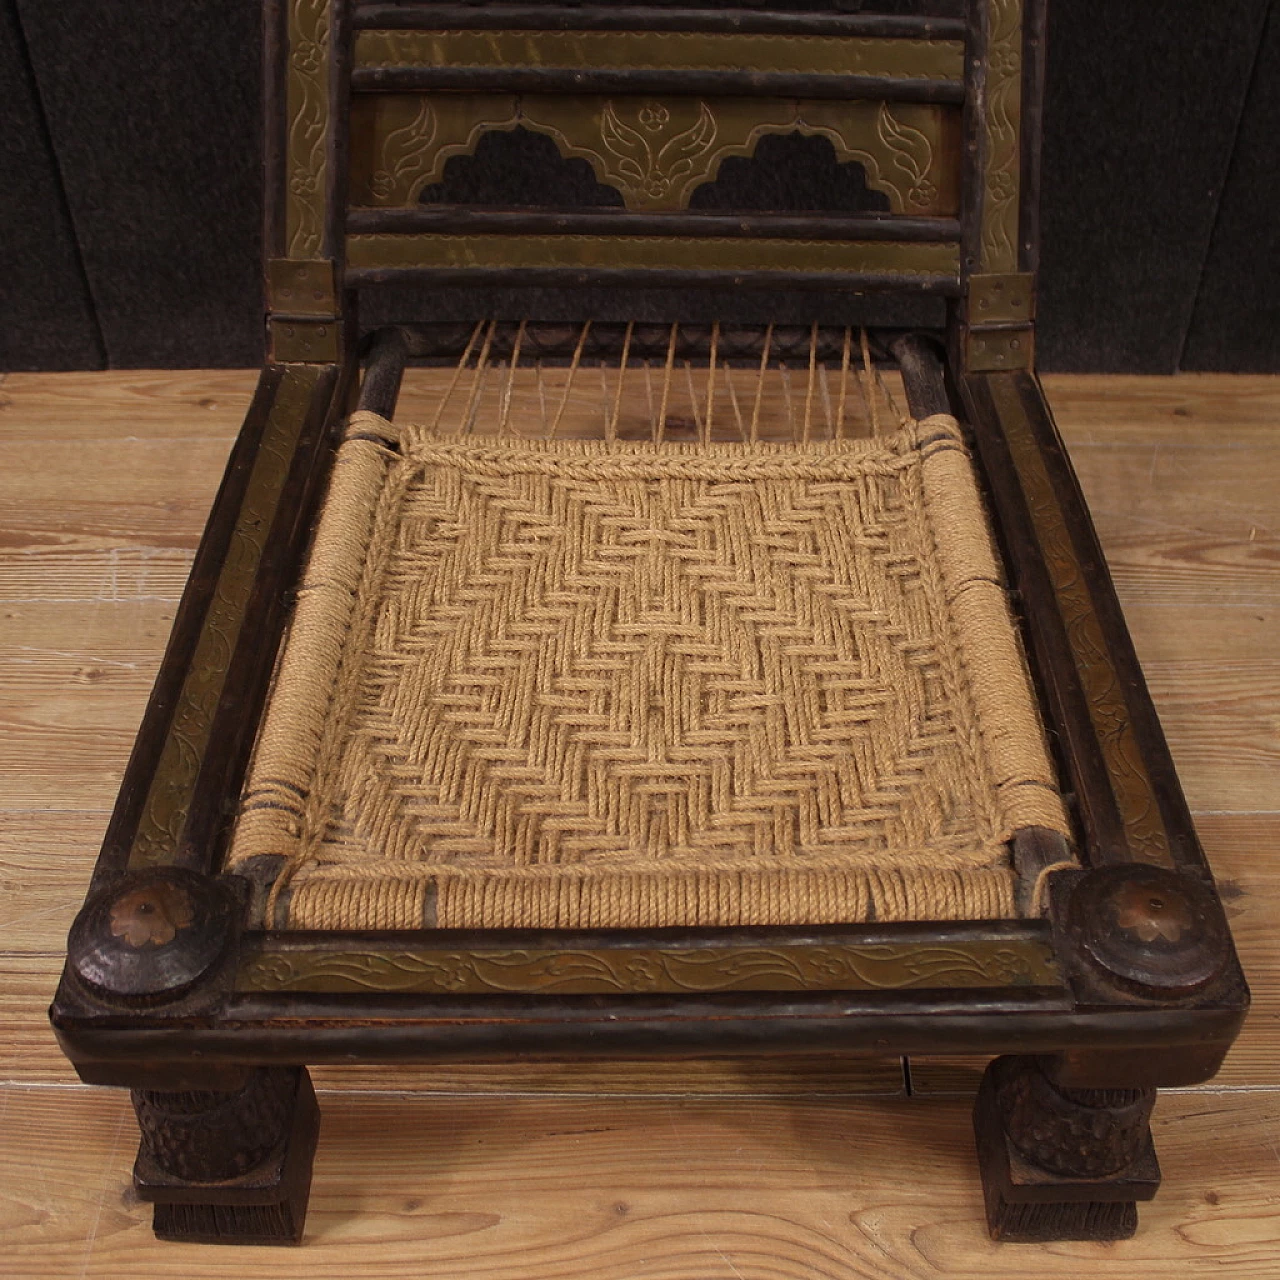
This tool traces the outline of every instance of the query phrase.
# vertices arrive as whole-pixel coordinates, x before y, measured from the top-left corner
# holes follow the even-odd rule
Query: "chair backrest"
[[[269,0],[267,24],[267,276],[272,348],[276,359],[335,360],[354,327],[355,299],[400,294],[429,321],[457,291],[525,290],[528,311],[575,291],[611,298],[711,290],[723,305],[849,305],[887,294],[901,301],[948,299],[956,355],[970,369],[1027,367],[1031,363],[1043,0],[769,1],[728,8],[709,2],[447,3],[442,0]]]

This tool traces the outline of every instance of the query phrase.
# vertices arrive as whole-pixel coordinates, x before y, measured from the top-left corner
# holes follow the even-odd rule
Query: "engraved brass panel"
[[[271,259],[267,266],[268,309],[288,315],[332,316],[336,314],[335,263],[326,259]]]
[[[963,75],[964,47],[961,41],[896,38],[654,31],[466,30],[442,31],[369,29],[356,33],[354,66],[358,69],[429,67],[513,69],[520,68],[560,68],[584,71],[749,72],[756,74],[818,74],[899,79],[959,81]]]
[[[1091,594],[1052,483],[1014,379],[994,375],[987,382],[1036,531],[1071,644],[1072,653],[1133,860],[1173,867],[1170,845],[1145,761],[1135,737],[1129,710]]]
[[[269,329],[271,360],[281,363],[335,363],[340,358],[341,344],[341,328],[337,318],[330,317],[323,319],[272,319]]]
[[[983,131],[985,146],[985,169],[981,224],[981,268],[988,273],[1017,271],[1021,172],[1020,134],[1022,87],[1022,0],[988,0],[988,28],[986,88],[983,100]]]
[[[328,89],[333,0],[290,0],[288,15],[288,61],[286,99],[287,131],[287,189],[285,195],[285,245],[288,258],[318,258],[322,248],[326,193],[327,149],[330,107]]]
[[[1029,323],[1035,316],[1034,276],[1029,273],[1002,273],[998,274],[974,274],[969,277],[969,294],[968,321],[973,326],[1007,323]]]
[[[400,235],[386,233],[354,235],[347,240],[348,266],[352,269],[422,268],[427,269],[563,269],[618,270],[645,269],[738,272],[812,272],[835,276],[844,273],[945,281],[959,280],[959,246],[953,243],[898,243],[879,241],[812,241],[768,238],[583,235]]]
[[[991,372],[1005,370],[1029,369],[1033,366],[1034,348],[1034,330],[1029,326],[1019,328],[988,330],[970,330],[966,332],[965,368],[971,372]]]
[[[180,854],[179,841],[196,780],[208,744],[213,721],[267,539],[321,368],[303,365],[285,370],[278,385],[233,532],[146,798],[127,862],[130,871],[174,862]]]
[[[554,994],[702,994],[718,992],[878,991],[939,988],[948,990],[1062,986],[1062,975],[1047,942],[1014,938],[941,943],[886,943],[870,945],[793,945],[686,948],[622,947],[611,949],[450,949],[429,946],[371,949],[250,951],[242,960],[235,985],[240,992],[358,993],[371,991],[433,995]]]
[[[692,191],[715,178],[724,158],[751,155],[762,135],[796,132],[829,138],[839,161],[862,163],[869,186],[887,195],[894,214],[954,216],[959,206],[958,110],[932,104],[750,98],[724,98],[567,95],[388,94],[358,97],[353,106],[351,200],[357,206],[383,207],[415,204],[424,187],[440,181],[448,158],[472,153],[482,134],[521,127],[549,136],[564,156],[586,158],[599,181],[618,189],[630,210],[653,211],[687,209]]]

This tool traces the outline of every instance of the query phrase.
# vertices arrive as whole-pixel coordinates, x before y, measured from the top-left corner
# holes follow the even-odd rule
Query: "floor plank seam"
[[[0,816],[29,815],[37,814],[44,815],[77,815],[89,817],[109,817],[112,812],[110,808],[57,808],[41,806],[7,807],[0,805]]]
[[[131,595],[126,596],[54,597],[4,597],[4,603],[8,605],[27,604],[108,604],[119,605],[143,603],[179,604],[180,596]]]
[[[1193,819],[1201,817],[1242,817],[1275,818],[1280,821],[1280,810],[1266,809],[1198,809],[1190,811]]]

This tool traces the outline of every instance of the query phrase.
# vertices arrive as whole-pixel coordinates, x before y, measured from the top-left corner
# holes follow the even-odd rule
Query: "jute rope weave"
[[[935,416],[880,439],[785,445],[548,440],[442,435],[355,414],[340,453],[244,795],[230,858],[283,857],[268,909],[271,924],[293,928],[620,927],[990,918],[1015,914],[1007,840],[1029,824],[1067,831],[970,465],[954,420]]]

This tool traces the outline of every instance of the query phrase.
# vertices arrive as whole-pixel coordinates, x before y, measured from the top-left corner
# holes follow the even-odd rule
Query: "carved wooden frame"
[[[273,349],[211,514],[83,908],[51,1015],[59,1039],[84,1081],[133,1087],[145,1136],[135,1177],[162,1234],[188,1239],[284,1240],[299,1236],[318,1121],[301,1062],[408,1061],[521,1054],[745,1052],[1016,1053],[1015,1062],[993,1068],[979,1105],[979,1139],[992,1231],[1007,1238],[1114,1237],[1133,1231],[1133,1204],[1159,1182],[1147,1130],[1150,1088],[1196,1083],[1214,1073],[1243,1020],[1249,995],[1074,476],[1033,373],[1035,222],[1043,0],[970,0],[961,220],[939,235],[941,220],[901,221],[872,266],[831,265],[832,226],[813,222],[813,270],[800,258],[757,274],[779,288],[819,275],[847,286],[921,287],[909,266],[941,252],[954,256],[917,274],[952,296],[946,393],[923,344],[898,347],[915,413],[951,409],[969,422],[1048,723],[1071,783],[1083,868],[1053,873],[1046,917],[1013,921],[759,929],[538,932],[268,933],[245,928],[254,880],[219,874],[222,850],[339,424],[352,405],[358,376],[351,285],[396,278],[397,267],[346,260],[361,235],[393,234],[366,221],[348,237],[346,124],[353,85],[424,94],[440,87],[418,73],[350,65],[368,9],[344,0],[271,0],[267,34],[268,307]],[[192,1172],[189,1133],[222,1134],[228,1161]],[[830,76],[773,83],[778,99],[838,98]],[[1064,1149],[1093,1128],[1118,1134],[1114,1147],[1072,1166]],[[659,271],[635,261],[635,276],[702,284],[693,252]],[[600,95],[664,90],[600,68]],[[365,375],[366,396],[398,385],[400,354]],[[857,39],[904,26],[868,16],[840,20]],[[738,245],[787,252],[785,238],[743,235]],[[491,278],[461,255],[449,269],[476,282]],[[635,235],[711,245],[710,219],[692,236]],[[596,258],[575,268],[586,281],[613,278]],[[509,241],[536,240],[530,226],[503,226]],[[762,29],[790,31],[791,16],[764,16]],[[944,81],[924,101],[959,101]],[[881,101],[903,101],[902,77]],[[718,278],[745,279],[741,263]]]

